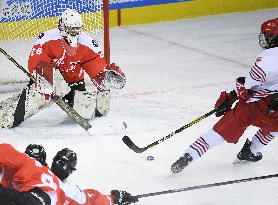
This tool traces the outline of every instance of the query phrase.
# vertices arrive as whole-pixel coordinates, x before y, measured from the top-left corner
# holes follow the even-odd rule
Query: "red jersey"
[[[28,191],[36,187],[37,187],[46,192],[50,196],[51,200],[51,205],[113,205],[114,203],[110,195],[105,195],[95,190],[91,189],[81,190],[78,186],[70,184],[65,179],[63,183],[46,167],[36,160],[31,158],[24,153],[21,153],[14,149],[11,145],[7,144],[0,144],[0,176],[1,184],[5,187],[14,189],[20,191]]]
[[[84,79],[84,71],[88,74],[91,79],[97,75],[97,74],[105,69],[107,65],[105,61],[101,56],[101,52],[96,42],[88,35],[84,33],[80,33],[78,45],[77,47],[72,47],[66,43],[65,39],[60,35],[59,29],[53,29],[40,34],[36,43],[33,47],[30,54],[28,62],[28,66],[30,73],[35,72],[40,61],[46,62],[55,64],[62,74],[67,83],[71,83],[79,81]]]
[[[61,191],[59,188],[59,180],[48,168],[44,166],[39,162],[29,157],[25,153],[21,153],[14,149],[11,145],[7,144],[0,144],[0,165],[2,173],[1,172],[2,179],[1,177],[1,182],[3,186],[15,189],[19,191],[28,191],[36,187],[37,187],[49,194],[51,200],[51,204],[56,205]]]
[[[109,195],[105,195],[93,189],[87,189],[83,190],[78,187],[78,186],[70,184],[67,180],[64,180],[61,185],[61,187],[60,187],[64,194],[64,199],[63,204],[72,205],[113,205],[114,203],[112,197]]]

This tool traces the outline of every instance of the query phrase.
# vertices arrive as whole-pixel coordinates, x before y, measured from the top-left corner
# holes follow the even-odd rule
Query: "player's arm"
[[[112,196],[108,195],[105,195],[98,191],[93,189],[85,189],[84,191],[86,195],[87,201],[88,203],[86,204],[97,205],[112,205],[114,204],[114,200]]]
[[[98,191],[93,189],[86,189],[84,191],[89,199],[88,201],[91,200],[91,201],[92,202],[87,204],[100,205],[112,205],[116,204],[121,205],[127,205],[133,203],[138,202],[138,198],[134,196],[131,196],[131,194],[125,191],[117,190],[113,190],[111,191],[111,195],[105,195]]]
[[[55,91],[54,84],[54,74],[55,66],[52,62],[52,59],[49,57],[51,52],[50,50],[51,48],[51,42],[49,42],[47,36],[45,36],[43,32],[38,38],[38,39],[35,45],[33,46],[29,56],[28,63],[28,67],[29,71],[36,79],[36,88],[38,92],[42,94],[45,98],[47,100],[49,99],[51,95],[53,95]]]
[[[52,59],[48,56],[50,56],[51,42],[49,42],[50,38],[47,34],[43,33],[41,33],[38,37],[37,41],[36,42],[32,48],[28,59],[28,68],[30,73],[38,72],[37,71],[38,67],[40,62],[51,63],[52,61]]]
[[[256,58],[256,62],[251,68],[248,74],[244,77],[238,78],[236,84],[236,90],[239,96],[242,100],[246,100],[250,98],[254,94],[253,89],[254,88],[258,86],[262,86],[268,79],[272,65],[270,64],[272,60],[269,60],[269,56],[265,56],[263,53]]]
[[[12,145],[8,144],[0,144],[0,165],[3,165],[15,170],[17,170],[21,168],[24,164],[26,160],[27,156],[23,153],[21,153],[15,149]]]
[[[81,66],[90,77],[92,81],[99,90],[121,89],[125,86],[126,80],[125,74],[123,72],[120,68],[119,66],[118,66],[114,63],[108,65],[102,57],[91,49],[89,47],[86,52],[85,57],[86,58],[85,62],[81,64]]]

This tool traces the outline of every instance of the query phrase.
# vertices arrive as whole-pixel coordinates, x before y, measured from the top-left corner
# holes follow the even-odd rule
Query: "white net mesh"
[[[30,50],[35,41],[36,37],[42,32],[50,29],[57,28],[58,18],[65,9],[70,8],[77,10],[82,15],[83,23],[83,31],[92,36],[101,48],[104,54],[104,31],[103,4],[103,0],[0,0],[0,47],[4,49],[9,54],[20,64],[27,69],[27,63]],[[17,68],[0,53],[0,84],[6,83],[27,81],[29,79]]]

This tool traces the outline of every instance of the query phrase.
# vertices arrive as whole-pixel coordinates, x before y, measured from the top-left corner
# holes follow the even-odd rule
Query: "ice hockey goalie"
[[[122,89],[127,81],[125,75],[116,64],[107,64],[102,56],[98,45],[91,37],[82,31],[82,17],[78,12],[72,9],[68,9],[64,11],[59,19],[58,28],[46,31],[40,34],[29,55],[28,66],[29,71],[36,79],[36,83],[30,83],[21,93],[6,100],[0,103],[0,122],[2,127],[15,127],[21,122],[35,113],[40,109],[48,106],[52,95],[59,95],[82,116],[88,120],[96,116],[102,116],[108,113],[110,105],[110,89]],[[84,79],[85,72],[96,89],[89,90]]]

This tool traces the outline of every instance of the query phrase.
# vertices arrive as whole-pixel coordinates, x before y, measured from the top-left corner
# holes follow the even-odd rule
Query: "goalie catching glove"
[[[126,78],[125,75],[118,66],[114,63],[113,63],[109,65],[104,69],[104,70],[96,75],[92,80],[95,85],[98,89],[98,90],[103,91],[113,89],[121,89],[125,86],[126,82]]]
[[[112,198],[113,196],[114,202],[115,204],[122,205],[129,205],[127,204],[138,202],[138,197],[134,196],[133,196],[129,193],[125,191],[117,190],[112,190],[111,193]]]

